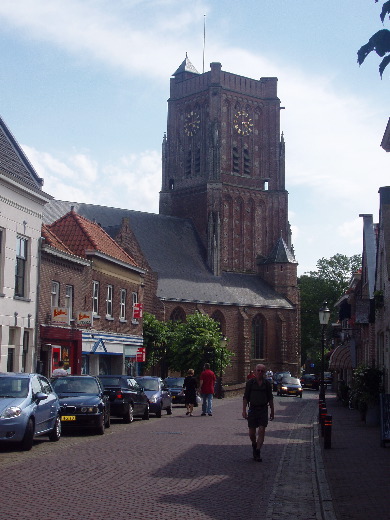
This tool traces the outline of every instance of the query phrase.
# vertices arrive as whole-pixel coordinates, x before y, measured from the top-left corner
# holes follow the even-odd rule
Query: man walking
[[[212,417],[212,403],[216,378],[216,376],[213,371],[210,370],[210,363],[205,363],[203,371],[200,376],[200,392],[202,396],[202,411],[201,415],[204,416],[207,414]]]
[[[261,456],[261,450],[264,440],[265,434],[265,430],[268,424],[268,405],[270,408],[270,420],[274,420],[274,409],[272,388],[272,384],[265,377],[266,370],[264,365],[258,364],[255,371],[256,375],[254,379],[247,381],[243,398],[243,410],[242,415],[248,422],[249,435],[252,445],[253,457],[255,461],[262,461]],[[256,437],[256,429],[258,428],[257,440]],[[249,404],[249,412],[246,411]]]

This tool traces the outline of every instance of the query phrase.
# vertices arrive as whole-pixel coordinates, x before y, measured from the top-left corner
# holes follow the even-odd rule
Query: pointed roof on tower
[[[275,246],[270,254],[263,262],[264,264],[279,263],[297,263],[294,255],[283,239],[284,238],[279,238]]]
[[[177,76],[179,74],[187,72],[195,74],[200,74],[193,65],[189,59],[186,52],[186,56],[184,60],[179,67],[174,73],[173,76]]]

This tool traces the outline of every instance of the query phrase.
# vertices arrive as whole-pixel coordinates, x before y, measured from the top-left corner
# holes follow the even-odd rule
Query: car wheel
[[[299,397],[302,398],[302,395],[304,394],[300,393]]]
[[[49,440],[52,442],[56,442],[60,440],[61,434],[61,423],[60,416],[57,416],[53,428],[49,434]]]
[[[105,433],[105,421],[104,414],[103,412],[100,418],[100,423],[96,430],[97,434],[102,435]]]
[[[34,431],[34,423],[33,419],[30,418],[27,425],[23,439],[21,442],[21,449],[24,451],[30,451],[33,445]]]
[[[134,418],[133,407],[131,403],[129,403],[128,411],[127,412],[123,417],[123,421],[128,424],[133,422]]]
[[[279,396],[280,394],[278,390],[276,395]]]
[[[171,415],[172,413],[172,404],[170,404],[170,405],[167,409],[167,415]]]
[[[156,417],[158,418],[161,418],[162,412],[161,405],[159,409],[156,413]]]
[[[109,411],[108,414],[106,409],[106,411],[107,415],[105,423],[105,428],[110,428],[111,424],[111,419]]]
[[[145,411],[142,417],[143,420],[149,420],[150,416],[149,411],[149,407],[148,405],[145,409]]]

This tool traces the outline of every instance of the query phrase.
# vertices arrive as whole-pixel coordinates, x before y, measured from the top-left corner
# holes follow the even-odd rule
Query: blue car
[[[38,374],[16,373],[0,373],[0,442],[19,443],[22,450],[30,450],[33,445],[34,436],[43,435],[48,435],[51,441],[58,441],[61,436],[60,405],[59,400],[50,383],[46,378]]]
[[[169,389],[159,377],[147,376],[141,376],[135,378],[137,382],[143,389],[149,400],[149,411],[157,417],[161,417],[162,413],[162,410],[166,410],[168,415],[172,414],[172,398]]]

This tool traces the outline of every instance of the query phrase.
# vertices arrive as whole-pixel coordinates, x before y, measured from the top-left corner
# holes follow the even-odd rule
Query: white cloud
[[[146,151],[120,158],[116,164],[99,164],[89,156],[84,153],[77,152],[73,155],[57,158],[45,152],[40,152],[29,146],[22,146],[25,152],[40,177],[45,181],[44,190],[57,199],[90,203],[158,213],[158,192],[161,185],[161,156],[155,151]]]

